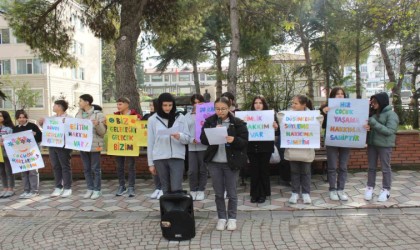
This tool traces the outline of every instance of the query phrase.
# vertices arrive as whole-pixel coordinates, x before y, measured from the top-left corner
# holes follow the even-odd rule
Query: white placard
[[[65,127],[63,121],[64,117],[47,117],[49,118],[45,118],[43,125],[42,140],[41,144],[42,146],[53,147],[64,147],[65,129]]]
[[[352,99],[330,98],[328,101],[328,106],[330,109],[327,114],[327,121],[326,132],[325,145],[338,147],[361,148],[365,147],[367,130],[362,126],[366,124],[369,116],[369,99]]]
[[[321,116],[320,115],[319,111],[283,111],[280,113],[284,114],[280,124],[281,138],[281,148],[320,148],[320,124],[317,117]]]
[[[32,130],[22,132],[4,135],[3,136],[3,141],[6,152],[8,157],[11,164],[13,174],[42,168],[45,166],[38,146],[35,140]]]
[[[235,111],[235,117],[239,118],[246,122],[249,134],[248,141],[274,141],[275,137],[275,132],[273,127],[274,119],[274,110],[264,110],[260,111]]]
[[[65,139],[66,137],[65,144],[65,148],[77,150],[82,151],[91,151],[92,144],[93,138],[93,126],[92,121],[88,119],[72,118],[65,118],[65,132],[66,130]]]

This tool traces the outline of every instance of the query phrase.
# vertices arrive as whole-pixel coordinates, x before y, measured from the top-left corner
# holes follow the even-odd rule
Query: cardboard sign
[[[320,148],[320,132],[321,126],[317,118],[320,116],[319,111],[281,111],[284,115],[281,121],[280,127],[281,135],[281,148]]]
[[[136,139],[137,129],[136,124],[137,116],[133,115],[106,115],[107,123],[107,130],[108,136],[107,153],[108,155],[127,156],[139,156],[139,147],[137,144]]]
[[[247,126],[249,134],[249,141],[274,141],[275,137],[275,132],[273,127],[274,119],[274,110],[263,110],[261,111],[239,111],[235,112],[235,116],[243,120],[247,123]]]
[[[65,123],[65,132],[66,130],[65,136],[66,140],[65,141],[65,148],[77,150],[82,151],[91,151],[91,149],[93,138],[93,126],[92,121],[88,119],[72,118],[66,118]]]
[[[141,121],[136,121],[136,125],[137,131],[136,138],[137,146],[146,147],[147,147],[147,122],[149,121],[143,120]]]
[[[212,102],[208,102],[210,103],[204,103],[196,105],[195,127],[195,138],[196,142],[200,142],[200,137],[202,128],[206,119],[215,113],[214,107],[214,103]]]
[[[3,151],[1,146],[0,149],[0,162],[4,162]]]
[[[15,174],[16,173],[28,171],[42,168],[45,166],[38,146],[33,135],[33,131],[31,130],[5,135],[4,134],[3,139],[4,146],[12,168],[12,172]]]
[[[328,112],[327,121],[326,132],[325,145],[339,147],[361,148],[365,147],[367,130],[362,126],[366,124],[369,116],[369,99],[352,99],[330,98],[328,101],[328,105],[330,109]]]
[[[65,134],[65,127],[63,121],[64,117],[50,117],[45,119],[43,126],[42,141],[41,145],[49,147],[60,147],[60,148],[64,147],[65,141],[64,142]]]

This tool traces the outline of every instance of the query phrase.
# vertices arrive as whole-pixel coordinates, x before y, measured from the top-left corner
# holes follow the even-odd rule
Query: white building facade
[[[42,61],[28,46],[13,35],[13,31],[9,26],[3,15],[0,12],[0,79],[6,75],[12,80],[17,80],[21,82],[27,82],[32,90],[36,91],[40,94],[35,106],[29,108],[29,115],[31,120],[36,120],[42,117],[53,115],[52,108],[53,102],[58,99],[64,97],[69,103],[70,108],[68,113],[75,113],[78,108],[78,97],[83,94],[88,93],[92,95],[96,104],[102,105],[101,46],[101,40],[95,37],[88,28],[83,26],[77,16],[78,7],[75,5],[76,8],[70,8],[73,13],[69,13],[69,21],[75,28],[73,39],[72,51],[78,60],[78,66],[75,68],[61,68],[57,65]],[[9,86],[0,86],[0,89],[9,97],[5,100],[0,100],[0,109],[9,111],[12,116],[15,108],[15,94],[13,88]]]

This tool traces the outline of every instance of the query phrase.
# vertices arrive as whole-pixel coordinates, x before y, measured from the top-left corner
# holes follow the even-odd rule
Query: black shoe
[[[134,197],[135,195],[134,188],[132,187],[128,187],[128,197]]]
[[[120,196],[124,195],[127,191],[127,190],[125,186],[119,186],[118,190],[116,194],[116,196]]]
[[[261,197],[258,199],[258,203],[264,203],[266,201],[266,197]]]
[[[251,203],[257,203],[259,199],[260,198],[256,198],[252,197],[251,199]]]

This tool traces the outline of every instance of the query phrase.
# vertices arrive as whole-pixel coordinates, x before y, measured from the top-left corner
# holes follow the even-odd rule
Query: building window
[[[9,29],[0,29],[0,44],[9,44],[10,42],[10,34]]]
[[[170,80],[169,79],[170,75],[166,74],[164,76],[164,80],[165,82],[169,82]]]
[[[10,60],[0,60],[0,75],[12,74],[11,73],[11,71]]]
[[[150,76],[148,75],[144,75],[144,82],[150,82]]]
[[[190,74],[179,74],[179,81],[190,81],[191,79]]]
[[[151,81],[154,82],[163,82],[163,78],[162,75],[152,75],[151,77]]]
[[[44,108],[44,93],[43,89],[32,89],[32,91],[38,93],[37,99],[34,106],[31,108]]]
[[[77,79],[84,80],[85,80],[85,75],[84,68],[79,68],[78,74],[79,78]]]
[[[208,73],[207,78],[207,80],[210,81],[216,80],[216,74],[213,74],[209,75]]]
[[[17,74],[41,74],[42,72],[41,67],[41,63],[39,59],[17,59]]]
[[[84,29],[84,25],[80,18],[75,14],[72,14],[70,18],[71,25],[72,24],[75,28],[75,30],[82,31],[83,33]]]
[[[84,44],[83,43],[79,43],[79,55],[84,55]]]
[[[2,91],[6,96],[6,100],[0,99],[0,108],[3,109],[12,109],[13,107],[12,103],[10,99],[11,96],[12,98],[13,91],[10,89],[2,89]]]
[[[205,74],[201,73],[199,74],[199,78],[201,82],[205,81]]]
[[[75,68],[71,68],[71,75],[72,79],[77,79],[77,69]]]
[[[367,72],[367,65],[362,65],[360,68],[361,72]]]

